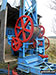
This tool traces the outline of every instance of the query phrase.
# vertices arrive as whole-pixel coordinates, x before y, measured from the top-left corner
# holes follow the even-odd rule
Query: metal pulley
[[[39,25],[40,31],[40,32],[38,36],[39,38],[43,37],[43,36],[45,32],[45,28],[41,25]]]
[[[45,36],[44,35],[45,43],[45,50],[47,50],[49,48],[50,44],[50,43],[49,39]]]
[[[26,15],[24,15],[20,17],[17,21],[15,27],[15,33],[16,37],[18,37],[22,42],[26,42],[30,40],[33,34],[34,30],[33,20],[28,16]]]
[[[21,41],[16,37],[13,37],[12,39],[11,46],[13,50],[14,51],[18,51],[22,45]]]

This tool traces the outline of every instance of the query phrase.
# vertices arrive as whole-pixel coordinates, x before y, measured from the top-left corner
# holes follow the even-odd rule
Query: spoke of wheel
[[[24,31],[29,32],[30,34],[31,31],[30,30],[25,28]]]
[[[21,19],[21,25],[23,28],[24,23],[23,19]]]
[[[19,29],[22,28],[18,26],[15,28]]]
[[[16,44],[15,47],[16,48],[17,48]]]
[[[17,48],[15,39],[14,41],[14,45],[16,49]]]
[[[23,40],[26,40],[26,35],[24,31],[22,32],[23,36]]]
[[[18,37],[21,35],[22,31],[21,29],[19,33],[17,36]]]
[[[13,43],[15,44],[11,46],[14,46],[18,44],[18,42],[17,42],[15,43]]]
[[[14,44],[17,45],[19,43],[17,42]]]
[[[16,42],[14,38],[14,40],[14,45]]]
[[[29,18],[24,25],[26,27],[29,22]]]

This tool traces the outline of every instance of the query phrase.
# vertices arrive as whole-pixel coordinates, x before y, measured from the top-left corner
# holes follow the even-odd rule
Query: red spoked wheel
[[[16,37],[18,37],[22,42],[26,42],[29,41],[33,34],[34,28],[33,21],[29,16],[25,15],[21,16],[17,21],[15,27],[15,33]],[[21,23],[21,24],[20,25],[20,23]],[[29,28],[28,29],[28,27],[29,27]],[[18,32],[18,30],[19,30],[19,31]],[[27,36],[26,37],[26,35],[27,35]]]
[[[19,49],[22,45],[21,41],[16,37],[17,38],[13,37],[12,39],[11,46],[13,50],[14,51],[18,51]]]
[[[43,37],[43,36],[45,32],[45,28],[41,25],[39,25],[40,32],[38,37]]]
[[[49,39],[45,36],[44,35],[45,43],[45,50],[49,48],[50,44],[50,43]]]
[[[36,43],[37,43],[35,39],[33,39],[29,42],[33,42],[33,45],[31,45],[32,48],[36,48]]]

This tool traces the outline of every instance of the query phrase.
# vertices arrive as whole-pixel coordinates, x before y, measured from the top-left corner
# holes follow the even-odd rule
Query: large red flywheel
[[[15,33],[16,37],[18,37],[22,42],[26,42],[29,41],[33,34],[34,28],[33,21],[29,16],[25,15],[21,16],[17,21],[15,27]],[[29,29],[27,28],[30,27]],[[18,30],[19,30],[19,31],[18,32]]]

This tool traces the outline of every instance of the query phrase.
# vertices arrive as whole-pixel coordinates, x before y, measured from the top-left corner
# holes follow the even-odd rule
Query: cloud
[[[52,29],[53,23],[52,25],[53,19],[53,17],[56,12],[55,11],[50,9],[48,5],[49,5],[50,0],[37,0],[37,11],[39,12],[36,12],[42,16],[42,19],[40,20],[42,24],[45,28],[45,35],[48,36],[56,36],[56,35],[53,31],[52,33]]]

